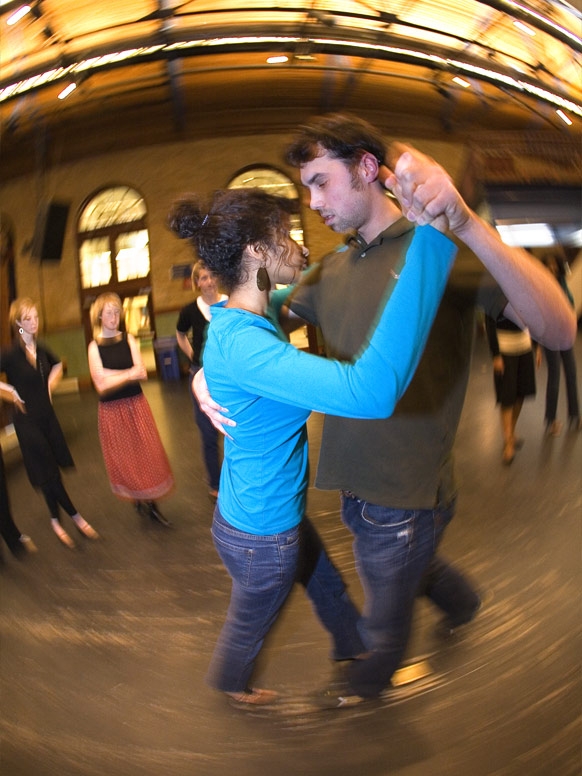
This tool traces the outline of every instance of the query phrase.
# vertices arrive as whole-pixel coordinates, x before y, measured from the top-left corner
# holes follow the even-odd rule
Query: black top
[[[14,409],[13,420],[24,463],[30,482],[35,486],[41,486],[60,477],[58,468],[74,466],[73,460],[55,413],[48,392],[48,377],[53,366],[61,362],[50,350],[37,343],[36,366],[30,363],[23,348],[18,345],[0,354],[0,371],[5,372],[8,382],[14,386],[25,403],[25,414]]]
[[[23,347],[16,345],[0,354],[0,372],[6,372],[7,382],[15,387],[25,404],[27,414],[31,418],[40,417],[53,410],[48,391],[48,377],[52,368],[61,361],[53,353],[42,345],[37,342],[37,356],[36,367],[29,362]]]
[[[103,367],[107,369],[116,370],[123,370],[130,369],[133,365],[133,359],[126,334],[121,334],[114,337],[97,340],[97,344]],[[142,393],[142,389],[140,383],[136,381],[132,381],[99,397],[100,402],[108,402],[133,397]]]
[[[192,334],[190,339],[194,355],[192,362],[194,366],[202,366],[202,354],[204,343],[206,330],[208,322],[200,310],[196,300],[181,309],[176,327],[177,331],[186,334],[191,330]]]

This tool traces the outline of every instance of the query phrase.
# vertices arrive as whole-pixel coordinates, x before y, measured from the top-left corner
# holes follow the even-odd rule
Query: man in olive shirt
[[[342,490],[342,519],[354,536],[354,555],[366,598],[361,630],[368,655],[349,664],[345,688],[332,687],[321,697],[324,705],[339,707],[378,695],[388,685],[403,656],[409,635],[414,599],[420,589],[445,612],[445,624],[451,629],[472,619],[479,606],[479,597],[459,573],[434,553],[455,508],[456,489],[453,470],[452,450],[467,387],[476,307],[481,307],[495,319],[502,313],[548,338],[575,336],[571,321],[541,265],[521,250],[505,247],[492,229],[468,209],[446,174],[430,180],[438,165],[412,149],[402,149],[394,171],[400,176],[388,175],[387,185],[399,198],[409,219],[450,229],[462,245],[417,373],[391,419],[367,421],[325,416],[316,487]],[[292,312],[320,327],[329,353],[334,358],[350,360],[363,347],[385,289],[395,280],[415,227],[385,194],[379,179],[388,172],[381,167],[387,154],[380,136],[373,127],[352,117],[336,115],[319,118],[299,130],[287,153],[287,161],[300,169],[302,181],[311,194],[311,206],[335,232],[356,231],[345,246],[325,257],[298,288],[291,302]],[[428,183],[416,184],[415,175],[425,165]]]

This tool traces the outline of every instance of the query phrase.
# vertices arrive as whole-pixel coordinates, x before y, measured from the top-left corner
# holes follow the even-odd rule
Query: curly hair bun
[[[186,197],[177,201],[172,208],[168,216],[167,223],[169,228],[173,232],[181,239],[186,239],[194,237],[200,229],[202,225],[203,216],[199,202],[196,198]]]

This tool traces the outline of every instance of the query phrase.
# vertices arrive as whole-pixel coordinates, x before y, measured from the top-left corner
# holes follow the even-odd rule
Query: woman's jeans
[[[361,634],[369,654],[365,659],[354,661],[349,667],[348,675],[351,691],[363,697],[375,697],[387,687],[404,654],[409,637],[414,601],[418,594],[426,594],[445,611],[452,621],[466,619],[478,604],[479,598],[462,576],[443,561],[433,556],[446,526],[454,516],[455,502],[429,510],[409,510],[389,508],[371,504],[345,492],[342,496],[342,519],[354,536],[354,552],[357,568],[365,593],[365,611],[361,621]]]
[[[241,692],[248,689],[256,658],[268,633],[296,580],[304,585],[321,620],[330,633],[334,642],[333,657],[338,660],[354,657],[364,650],[358,631],[358,612],[348,596],[342,579],[325,552],[319,536],[307,518],[298,526],[276,535],[262,536],[241,532],[225,521],[217,506],[215,510],[212,531],[215,546],[232,580],[231,597],[225,623],[220,634],[210,665],[208,680],[213,687],[226,692]]]

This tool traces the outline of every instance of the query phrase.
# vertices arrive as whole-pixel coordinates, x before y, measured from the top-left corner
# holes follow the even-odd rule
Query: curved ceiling
[[[563,0],[432,0],[272,2],[257,0],[247,3],[195,0],[117,0],[103,3],[92,0],[29,0],[30,11],[9,26],[23,2],[0,1],[0,117],[1,127],[0,158],[5,176],[21,174],[52,154],[62,161],[115,147],[195,137],[287,130],[308,114],[347,109],[367,116],[391,133],[466,138],[484,130],[548,130],[579,140],[582,130],[582,12]],[[75,90],[62,98],[67,86]]]

